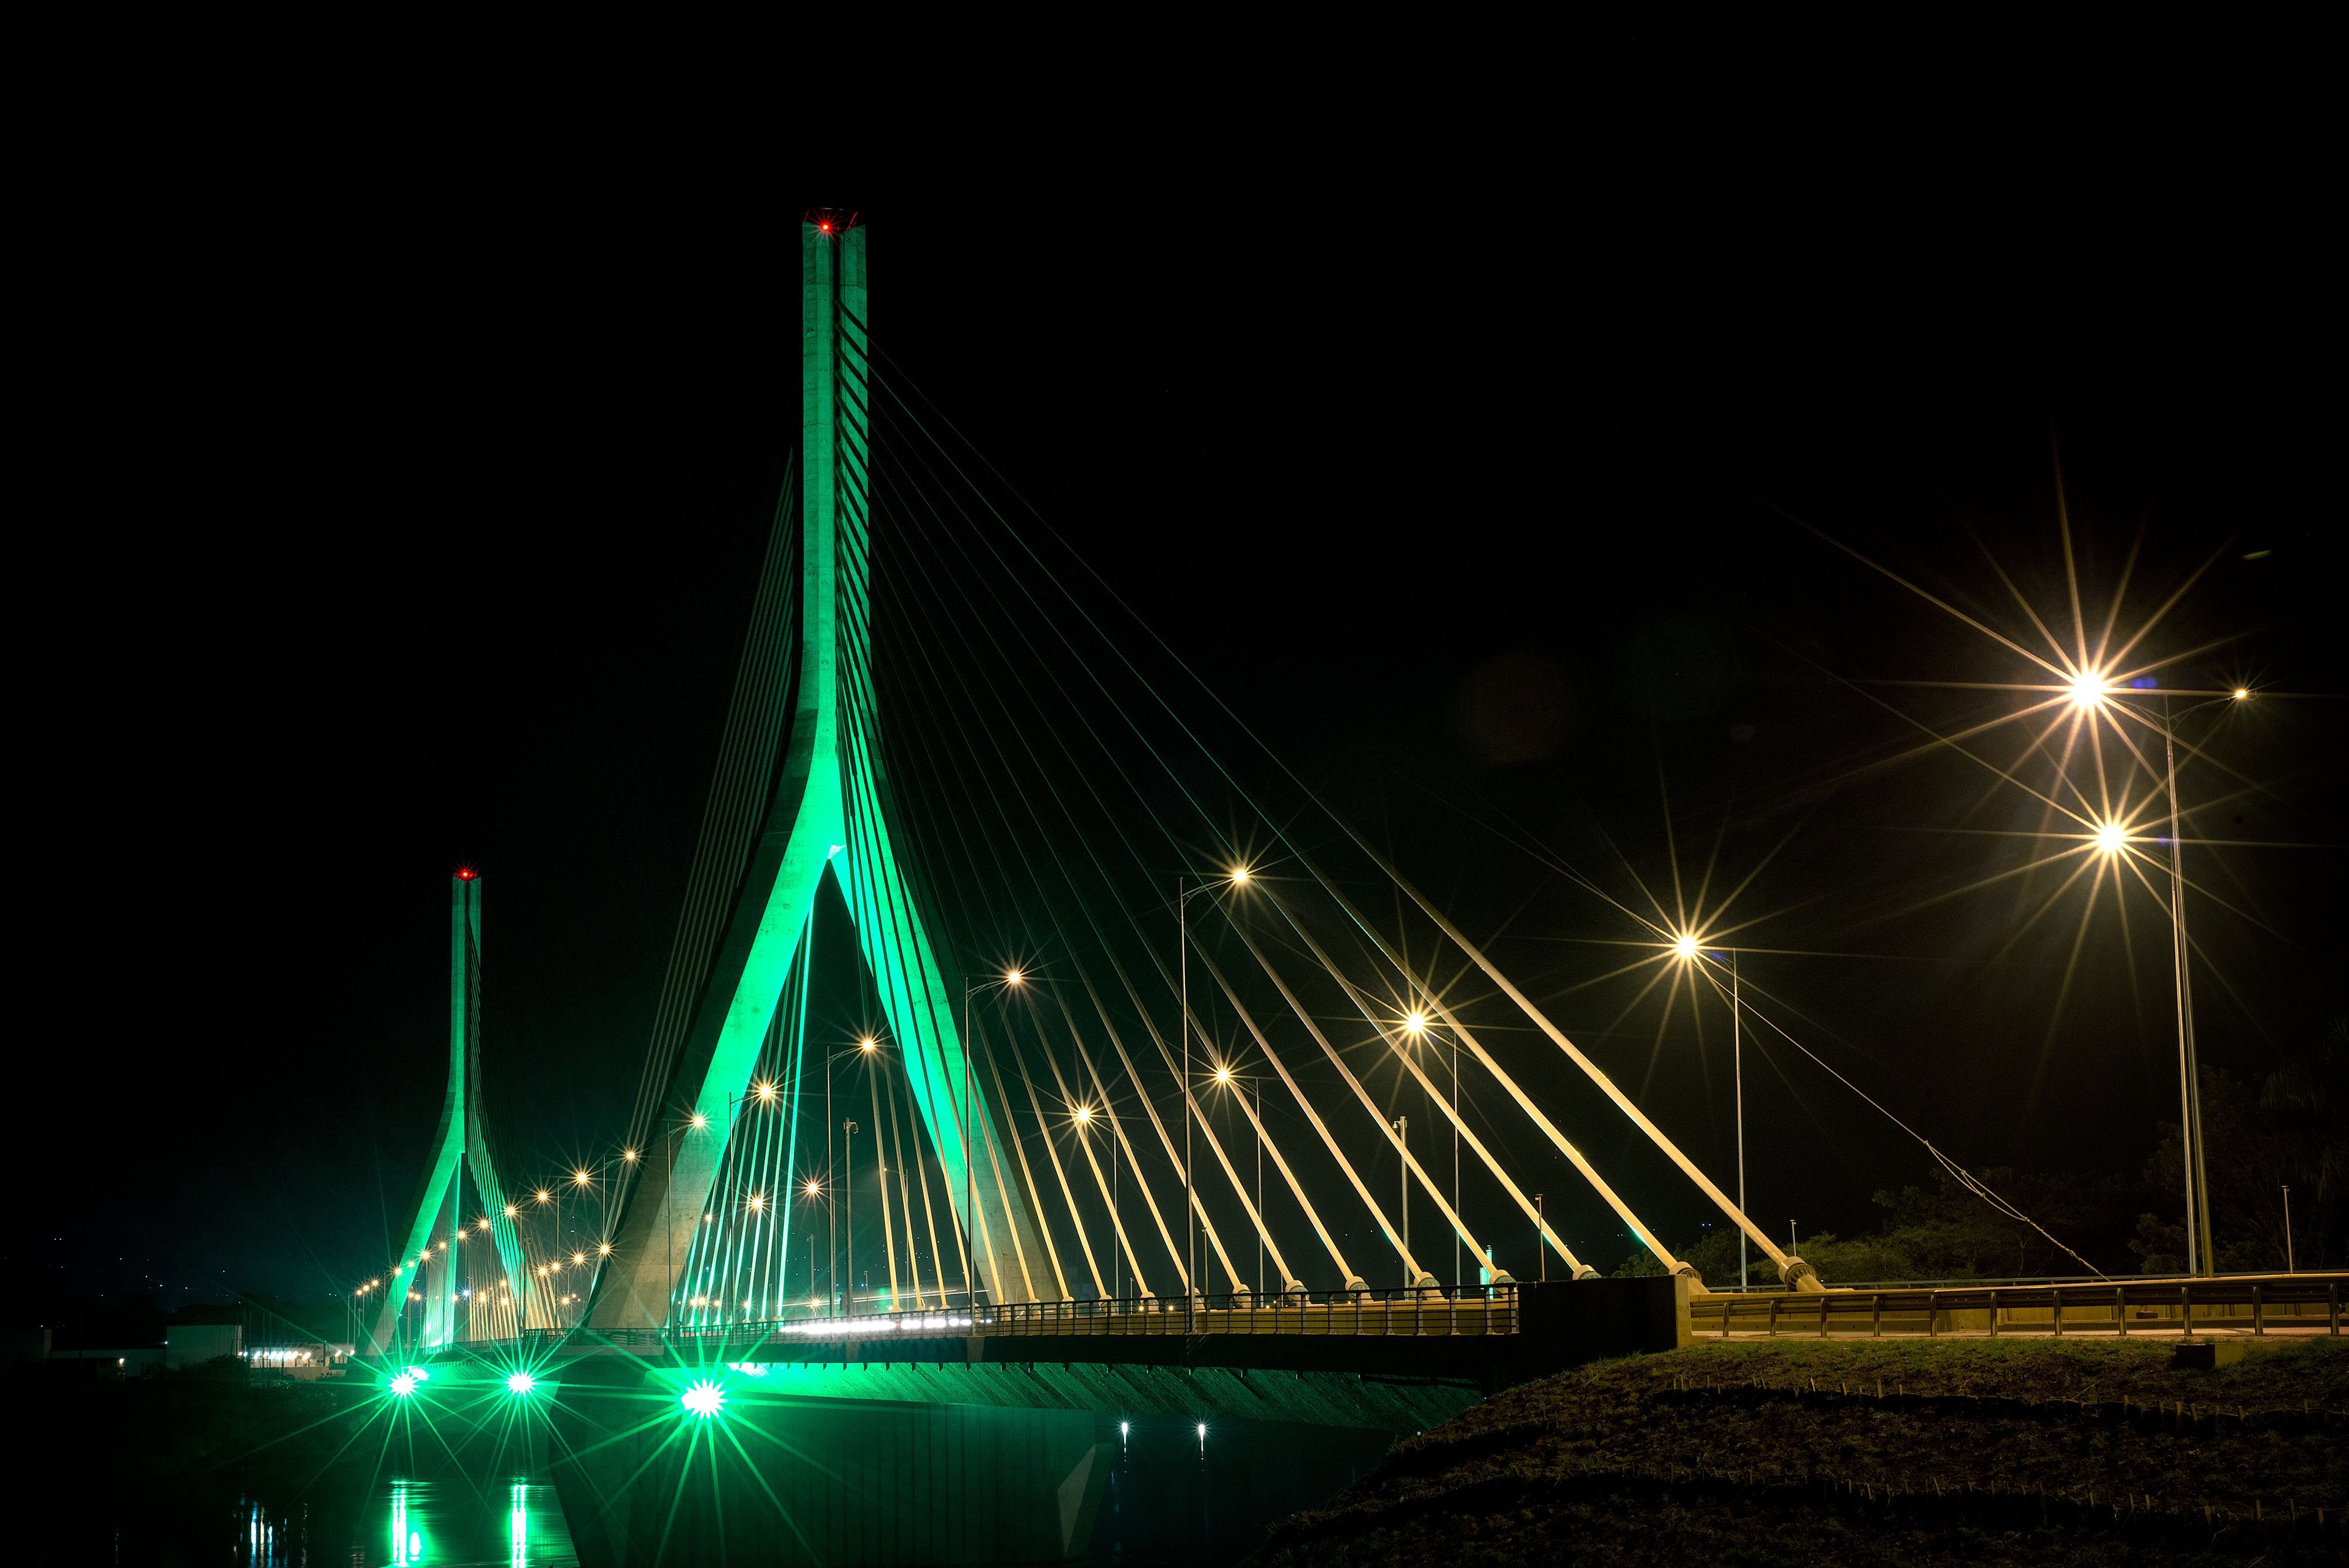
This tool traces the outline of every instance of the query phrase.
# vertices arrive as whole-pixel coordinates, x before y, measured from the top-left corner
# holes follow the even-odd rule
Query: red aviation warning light
[[[459,879],[474,879],[477,876],[477,872],[469,868],[460,868],[456,874]]]

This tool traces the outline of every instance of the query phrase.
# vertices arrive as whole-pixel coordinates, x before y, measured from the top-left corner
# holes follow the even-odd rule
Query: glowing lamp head
[[[508,1217],[514,1217],[517,1213],[517,1206],[510,1204],[505,1207],[505,1212]]]
[[[403,1372],[392,1377],[388,1386],[389,1391],[396,1397],[405,1397],[411,1395],[417,1386],[417,1379],[412,1373]]]
[[[551,1200],[551,1193],[545,1189],[540,1189],[535,1196],[535,1200],[543,1204]]]
[[[1010,985],[1015,986],[1021,984],[1024,978],[1022,971],[1014,968],[1006,973],[1006,982]]]
[[[1086,1123],[1090,1121],[1092,1114],[1091,1107],[1081,1106],[1075,1109],[1073,1116],[1075,1120],[1081,1123]]]
[[[581,1186],[588,1185],[591,1180],[590,1173],[583,1169],[574,1173],[574,1181]]]
[[[623,1155],[624,1159],[632,1162],[637,1158],[637,1151],[632,1148],[624,1150]]]
[[[1220,1067],[1216,1070],[1214,1076],[1217,1084],[1228,1084],[1232,1076],[1231,1070],[1227,1067]]]
[[[1425,1017],[1423,1013],[1415,1012],[1407,1016],[1403,1023],[1406,1031],[1414,1034],[1423,1033],[1427,1026]]]
[[[1235,886],[1245,886],[1250,881],[1250,873],[1245,867],[1237,868],[1232,872],[1230,879]]]
[[[613,1250],[610,1242],[599,1243],[599,1254],[608,1255]]]
[[[859,1048],[861,1052],[869,1053],[877,1048],[877,1041],[871,1038],[866,1038],[859,1041]]]
[[[696,1129],[705,1129],[709,1126],[706,1115],[696,1113],[691,1119],[691,1126]]]
[[[715,1384],[705,1379],[696,1383],[681,1396],[681,1404],[688,1412],[699,1418],[708,1418],[718,1414],[724,1405],[724,1394]]]
[[[760,1085],[757,1089],[758,1097],[763,1100],[770,1100],[774,1096],[776,1090],[774,1085],[771,1083]]]
[[[2238,701],[2246,700],[2250,697],[2251,693],[2247,688],[2238,688],[2232,693],[2233,698]]]
[[[1672,945],[1675,955],[1683,960],[1695,958],[1698,949],[1698,940],[1693,935],[1682,934],[1675,939]]]
[[[806,1183],[805,1189],[809,1197],[816,1196],[820,1190],[820,1184],[817,1180],[812,1179]]]
[[[535,1386],[535,1377],[528,1371],[516,1371],[503,1381],[508,1391],[518,1396],[525,1396],[531,1393]]]
[[[2119,852],[2127,841],[2126,830],[2119,823],[2106,822],[2096,828],[2094,837],[2096,847],[2103,853],[2111,854]]]
[[[2085,709],[2100,705],[2107,697],[2108,686],[2102,671],[2087,670],[2071,677],[2065,684],[2069,701],[2075,706]]]
[[[755,1212],[763,1210],[765,1200],[762,1195],[753,1195],[748,1201],[748,1207]]]
[[[821,233],[829,234],[832,230],[831,223],[827,222],[820,222],[818,226]]]

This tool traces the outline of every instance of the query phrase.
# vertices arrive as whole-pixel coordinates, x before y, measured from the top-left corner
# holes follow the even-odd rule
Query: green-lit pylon
[[[861,226],[803,223],[801,629],[795,712],[779,782],[742,876],[730,920],[669,1081],[670,1128],[644,1159],[587,1322],[592,1332],[664,1325],[698,1231],[728,1200],[712,1194],[740,1101],[764,1045],[826,871],[837,877],[893,1038],[970,1246],[978,1287],[1000,1303],[1054,1293],[1039,1227],[1008,1156],[995,1109],[967,1072],[956,1014],[963,992],[940,969],[892,843],[884,772],[879,764],[870,654],[866,247]]]
[[[411,1290],[424,1293],[423,1324],[414,1348],[435,1348],[459,1338],[455,1281],[462,1251],[494,1241],[516,1313],[524,1310],[526,1277],[519,1241],[490,1156],[481,1100],[482,879],[468,870],[452,876],[449,1071],[443,1107],[430,1158],[409,1216],[404,1250],[390,1274],[361,1353],[378,1357],[392,1347],[395,1324]],[[464,1184],[468,1175],[492,1230],[464,1231]],[[450,1223],[441,1222],[452,1197],[456,1199]]]

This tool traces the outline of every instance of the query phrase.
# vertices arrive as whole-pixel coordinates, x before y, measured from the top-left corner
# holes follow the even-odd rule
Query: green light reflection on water
[[[388,1479],[378,1492],[367,1535],[381,1542],[388,1533],[388,1553],[368,1559],[396,1568],[432,1568],[436,1564],[505,1563],[512,1568],[576,1568],[578,1560],[552,1486],[510,1478],[502,1490],[449,1478],[421,1479]]]

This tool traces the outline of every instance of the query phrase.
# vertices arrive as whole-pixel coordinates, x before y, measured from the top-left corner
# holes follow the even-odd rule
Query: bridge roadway
[[[517,1356],[552,1370],[589,1359],[625,1359],[648,1371],[723,1367],[774,1389],[816,1378],[883,1379],[922,1394],[873,1392],[850,1397],[936,1397],[951,1387],[946,1375],[992,1366],[1090,1368],[1082,1408],[1117,1407],[1141,1390],[1126,1386],[1147,1368],[1184,1374],[1190,1383],[1212,1372],[1327,1374],[1392,1386],[1445,1387],[1478,1399],[1498,1388],[1590,1359],[1688,1344],[1692,1331],[1688,1293],[1668,1279],[1497,1285],[1461,1291],[1319,1292],[1283,1296],[1208,1295],[1186,1307],[1181,1297],[1048,1302],[827,1318],[797,1318],[652,1329],[574,1330],[452,1346],[442,1355]],[[1377,1397],[1361,1419],[1336,1422],[1392,1429],[1395,1400]],[[1414,1411],[1413,1428],[1457,1412],[1459,1398]],[[1183,1407],[1206,1410],[1221,1404],[1193,1387]],[[1263,1416],[1263,1399],[1249,1395],[1230,1413]],[[1316,1400],[1318,1420],[1342,1416]]]

